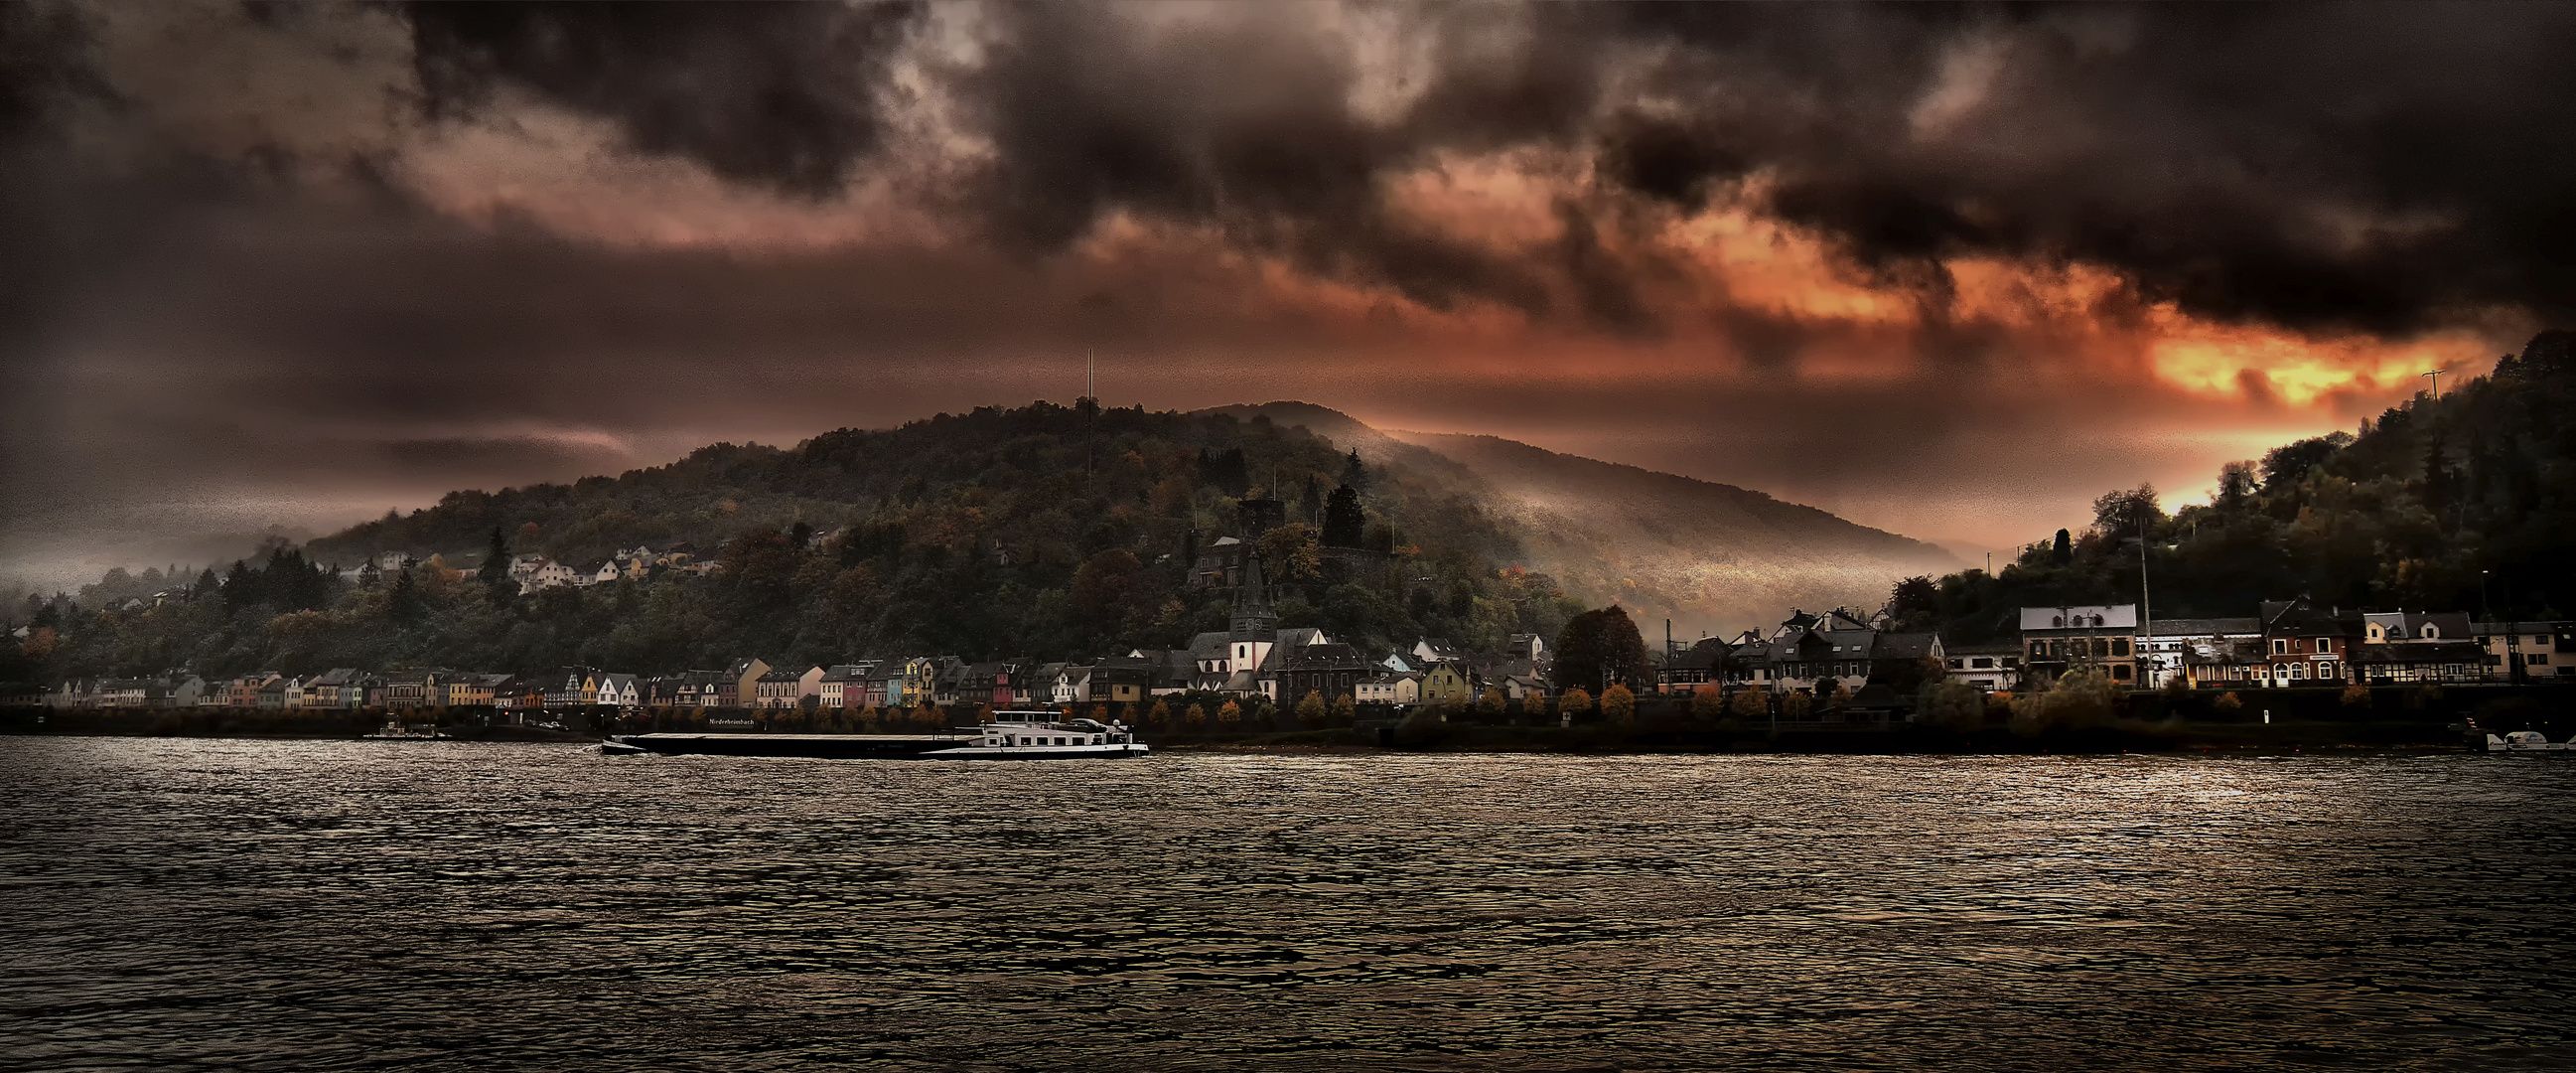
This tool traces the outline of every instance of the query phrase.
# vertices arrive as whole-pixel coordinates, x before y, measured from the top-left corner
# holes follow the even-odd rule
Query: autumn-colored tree
[[[1848,685],[1836,678],[1831,688],[1825,695],[1827,705],[1833,707],[1840,707],[1846,705],[1851,701],[1853,694]]]
[[[1780,706],[1782,717],[1793,722],[1805,720],[1813,709],[1813,700],[1809,693],[1802,691],[1792,691],[1782,698]]]
[[[1595,707],[1591,694],[1581,687],[1566,689],[1559,698],[1558,710],[1561,715],[1579,719],[1589,713]]]
[[[1218,723],[1229,729],[1241,722],[1243,715],[1243,710],[1240,704],[1233,700],[1228,700],[1218,710],[1216,718]]]
[[[1149,710],[1146,717],[1146,724],[1158,728],[1168,726],[1172,718],[1172,714],[1168,701],[1158,698]]]
[[[1259,539],[1258,550],[1268,580],[1274,583],[1312,583],[1322,578],[1322,559],[1318,547],[1319,529],[1304,523],[1290,523],[1271,530]]]
[[[1690,712],[1694,721],[1713,722],[1719,719],[1725,707],[1720,689],[1712,684],[1702,684],[1693,690],[1690,701]]]
[[[2223,714],[2232,715],[2242,709],[2243,703],[2236,693],[2231,691],[2222,694],[2213,704],[2213,708]]]
[[[1633,724],[1636,707],[1636,697],[1624,684],[1612,684],[1603,695],[1599,704],[1605,721],[1621,727]]]
[[[2370,690],[2360,683],[2356,682],[2347,686],[2342,692],[2340,699],[2342,706],[2351,709],[2366,709],[2371,706],[2372,698]]]
[[[1729,709],[1738,720],[1751,721],[1766,717],[1769,713],[1769,699],[1767,691],[1747,688],[1738,691],[1729,699]]]
[[[1508,698],[1500,688],[1489,686],[1483,691],[1476,704],[1476,709],[1479,715],[1489,720],[1498,719],[1504,714],[1508,706]]]
[[[1191,703],[1186,709],[1183,717],[1185,725],[1192,730],[1199,729],[1207,723],[1208,715],[1203,706],[1198,703]]]
[[[1320,691],[1310,690],[1300,699],[1295,708],[1296,716],[1301,723],[1309,727],[1319,728],[1323,726],[1328,709]]]
[[[1343,694],[1334,700],[1331,711],[1331,717],[1334,725],[1349,726],[1356,722],[1355,699],[1349,694]]]
[[[1105,724],[1111,721],[1111,713],[1107,702],[1094,703],[1088,715],[1091,720]]]

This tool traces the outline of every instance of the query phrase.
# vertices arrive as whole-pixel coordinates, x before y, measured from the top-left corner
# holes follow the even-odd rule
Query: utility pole
[[[2437,400],[2439,399],[2439,376],[2447,370],[2437,369],[2420,374],[2432,379],[2432,392],[2431,397]]]

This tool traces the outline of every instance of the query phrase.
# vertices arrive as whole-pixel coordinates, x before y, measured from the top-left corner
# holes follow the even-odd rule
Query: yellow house
[[[1438,703],[1454,698],[1464,701],[1475,700],[1475,693],[1469,672],[1463,664],[1452,661],[1442,661],[1432,665],[1423,678],[1420,689],[1421,700],[1426,703]]]

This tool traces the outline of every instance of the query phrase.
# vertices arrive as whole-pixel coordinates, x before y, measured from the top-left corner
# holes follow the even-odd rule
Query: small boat
[[[2491,733],[2486,735],[2487,751],[2496,752],[2570,751],[2576,740],[2562,743],[2549,743],[2543,734],[2533,731],[2515,731],[2500,737]]]
[[[610,750],[604,742],[602,754],[623,755],[645,752],[667,755],[763,756],[838,759],[936,759],[981,760],[1116,759],[1146,756],[1151,748],[1135,740],[1133,730],[1118,722],[1105,723],[1049,711],[1008,711],[994,713],[992,722],[936,734],[888,735],[688,733],[653,733],[611,739],[625,748]]]
[[[360,740],[394,740],[409,741],[452,740],[449,735],[444,734],[434,725],[417,725],[395,720],[387,723],[376,732],[360,736]]]
[[[603,740],[599,751],[604,755],[638,755],[650,751],[642,747],[614,738]]]

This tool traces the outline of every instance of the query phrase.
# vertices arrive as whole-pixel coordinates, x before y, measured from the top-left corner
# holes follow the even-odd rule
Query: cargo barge
[[[1146,756],[1151,747],[1136,741],[1130,727],[1044,711],[995,712],[993,722],[934,734],[901,735],[660,733],[615,737],[602,745],[604,755],[660,754],[833,759],[930,759],[985,760],[1116,759]]]

